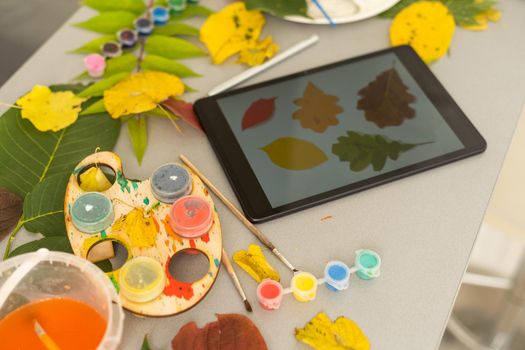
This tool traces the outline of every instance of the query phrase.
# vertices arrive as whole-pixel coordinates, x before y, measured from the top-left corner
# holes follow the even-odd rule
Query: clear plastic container
[[[0,263],[0,295],[2,300],[4,292],[8,292],[7,298],[0,309],[0,319],[19,307],[28,303],[51,298],[67,298],[80,301],[92,307],[106,320],[107,326],[103,337],[97,349],[104,350],[114,350],[118,348],[123,333],[124,314],[120,299],[111,281],[100,269],[88,261],[71,254],[59,252],[50,252],[42,248],[39,252],[29,253],[14,257]]]

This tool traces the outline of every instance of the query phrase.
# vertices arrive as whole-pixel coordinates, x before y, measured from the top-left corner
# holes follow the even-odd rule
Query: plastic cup
[[[74,225],[78,230],[87,233],[97,233],[107,228],[112,224],[114,217],[113,205],[109,197],[97,192],[87,192],[78,197],[73,204],[71,208],[71,218]]]
[[[269,279],[265,279],[257,286],[257,298],[259,303],[263,309],[268,310],[275,310],[279,308],[282,300],[283,294],[283,290],[282,286],[279,282]]]
[[[120,43],[119,43],[115,41],[109,41],[101,45],[101,50],[103,55],[108,58],[113,58],[118,57],[122,55],[122,49]]]
[[[349,287],[350,269],[346,264],[340,261],[329,261],[325,268],[324,277],[326,286],[329,290],[334,291],[339,291],[347,289]]]
[[[358,277],[364,280],[368,280],[379,277],[380,275],[381,259],[379,255],[374,251],[366,249],[363,249],[356,251],[355,266],[357,269],[356,273]]]
[[[291,283],[291,287],[292,293],[296,300],[301,302],[305,302],[314,300],[316,295],[318,284],[317,278],[313,274],[306,272],[298,272],[293,276]]]
[[[148,35],[152,33],[154,28],[154,26],[151,20],[145,17],[140,17],[142,18],[138,18],[134,21],[134,25],[136,29],[140,35]]]
[[[142,303],[151,301],[158,297],[164,290],[166,280],[164,270],[158,261],[150,257],[142,256],[131,259],[125,263],[120,270],[119,277],[121,292],[124,297],[133,302]]]
[[[104,72],[106,67],[105,58],[101,55],[95,53],[89,55],[84,58],[84,64],[87,70],[89,75],[94,78],[97,78],[102,76]]]
[[[169,9],[165,7],[161,6],[155,6],[151,11],[151,15],[153,19],[155,25],[163,25],[167,23],[170,17]]]
[[[199,196],[186,196],[177,200],[173,205],[170,211],[170,226],[177,234],[185,238],[194,239],[200,237],[209,231],[213,223],[212,216],[212,210],[210,204]]]
[[[123,332],[124,313],[121,306],[121,301],[113,285],[107,276],[97,267],[88,261],[71,254],[59,252],[52,252],[42,249],[39,251],[14,257],[0,263],[0,294],[8,293],[7,297],[0,310],[0,324],[7,316],[16,311],[23,311],[23,307],[35,306],[39,303],[51,300],[61,302],[73,302],[85,304],[90,311],[98,313],[105,322],[105,331],[96,349],[113,350],[118,348]],[[75,329],[77,323],[72,322],[63,326],[68,328],[68,332],[82,333],[85,329]],[[46,318],[48,314],[41,314],[37,321],[46,328]],[[24,348],[24,343],[29,339],[16,339],[18,347]],[[34,265],[26,263],[33,259],[38,259]],[[22,273],[18,270],[24,270],[24,264],[29,270]],[[52,328],[48,328],[49,334],[53,338]],[[55,337],[54,341],[60,345],[60,339]],[[42,258],[41,251],[48,252]],[[17,282],[13,283],[14,278]]]
[[[154,195],[159,201],[167,203],[173,203],[179,198],[188,195],[192,189],[192,178],[190,173],[183,167],[177,164],[172,163],[170,164],[164,164],[154,171],[150,182],[152,191]]]
[[[176,13],[181,12],[185,10],[187,6],[187,0],[168,0],[168,3],[170,10]]]

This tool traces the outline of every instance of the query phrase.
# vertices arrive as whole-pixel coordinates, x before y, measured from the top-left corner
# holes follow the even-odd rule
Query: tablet
[[[399,46],[290,75],[199,100],[195,103],[194,108],[247,217],[253,222],[265,221],[432,168],[482,152],[486,149],[486,142],[426,65],[409,46]]]

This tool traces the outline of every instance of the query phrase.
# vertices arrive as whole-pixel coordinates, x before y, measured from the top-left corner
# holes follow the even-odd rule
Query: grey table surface
[[[369,247],[381,253],[383,261],[381,278],[369,282],[353,279],[349,291],[335,294],[321,288],[315,301],[305,304],[286,297],[280,310],[271,313],[260,309],[255,300],[256,283],[243,272],[238,272],[255,310],[249,316],[258,326],[271,349],[307,349],[294,339],[294,328],[302,326],[319,311],[326,311],[331,318],[343,315],[356,321],[371,340],[373,349],[434,349],[438,347],[494,184],[518,119],[525,94],[525,0],[505,0],[499,5],[503,13],[503,21],[491,25],[488,31],[477,33],[457,28],[449,55],[430,66],[432,70],[487,140],[489,149],[483,154],[369,190],[260,225],[262,229],[296,266],[320,276],[327,260],[336,259],[352,262],[356,248]],[[388,47],[389,20],[376,18],[332,28],[291,23],[269,17],[263,34],[271,34],[283,49],[316,32],[322,38],[317,45],[253,79],[249,83],[261,81]],[[122,157],[127,177],[146,178],[160,164],[177,160],[178,154],[184,153],[233,200],[234,194],[206,138],[188,128],[179,136],[166,120],[150,120],[149,146],[141,167],[135,161],[127,135],[127,128],[123,128],[115,150]],[[0,89],[0,101],[12,102],[34,85],[67,82],[83,70],[81,56],[64,53],[96,36],[68,24],[89,18],[93,11],[81,9],[38,50]],[[222,270],[210,294],[192,310],[177,316],[157,319],[138,318],[127,312],[121,349],[138,349],[145,334],[149,334],[152,348],[164,349],[181,326],[194,320],[200,326],[215,319],[215,313],[246,313],[227,275]],[[245,69],[231,61],[216,67],[206,58],[187,60],[188,65],[205,76],[186,81],[200,91],[186,96],[190,101],[203,96],[208,89]],[[224,246],[230,253],[244,248],[257,240],[217,199],[224,237]],[[271,255],[268,259],[279,269],[286,286],[292,275]],[[201,2],[214,9],[220,9],[227,0]],[[36,237],[23,231],[16,240],[16,245]],[[332,215],[332,220],[319,220],[326,215]]]

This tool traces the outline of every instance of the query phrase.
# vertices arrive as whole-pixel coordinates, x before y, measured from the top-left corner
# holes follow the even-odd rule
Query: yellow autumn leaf
[[[233,256],[234,261],[244,270],[259,283],[264,279],[268,278],[280,282],[280,275],[267,261],[260,247],[255,244],[250,244],[247,251],[237,251]]]
[[[83,191],[90,192],[100,192],[105,191],[113,185],[109,181],[106,176],[100,168],[96,167],[93,167],[80,174],[80,187]]]
[[[336,321],[332,323],[328,316],[324,313],[319,313],[301,329],[296,329],[295,332],[296,339],[308,345],[317,350],[370,350],[370,345],[369,340],[356,323],[345,317],[339,317]]]
[[[306,170],[320,165],[328,160],[328,159],[324,152],[315,145],[307,141],[292,137],[284,137],[276,140],[261,149],[266,152],[272,162],[276,165],[285,169],[292,170]]]
[[[463,28],[468,30],[475,31],[482,31],[488,29],[488,21],[496,22],[500,20],[502,15],[500,11],[494,8],[491,8],[478,14],[474,18],[477,24],[471,25],[462,25]]]
[[[271,36],[267,36],[264,40],[256,42],[251,43],[248,47],[244,48],[239,54],[239,58],[237,62],[247,64],[245,65],[253,66],[261,64],[268,59],[274,56],[279,49],[279,46],[273,41]]]
[[[449,10],[443,3],[434,1],[419,1],[405,8],[396,15],[392,22],[390,29],[390,41],[393,46],[407,44],[413,47],[414,49],[426,63],[430,63],[441,58],[448,51],[455,29],[455,21]]]
[[[71,91],[52,92],[47,86],[35,85],[31,91],[15,102],[22,108],[21,114],[22,118],[27,119],[40,131],[58,131],[67,127],[75,122],[81,109],[81,105],[86,99],[78,97]]]
[[[156,236],[159,231],[158,224],[153,216],[145,217],[143,208],[135,208],[115,221],[111,228],[113,233],[122,233],[127,234],[130,239],[132,247],[151,247],[155,245]]]
[[[184,91],[184,85],[178,77],[167,73],[151,71],[147,72],[136,73],[131,75],[104,92],[104,105],[109,114],[116,119],[123,115],[140,113],[152,110],[169,97],[173,97],[181,95]]]

